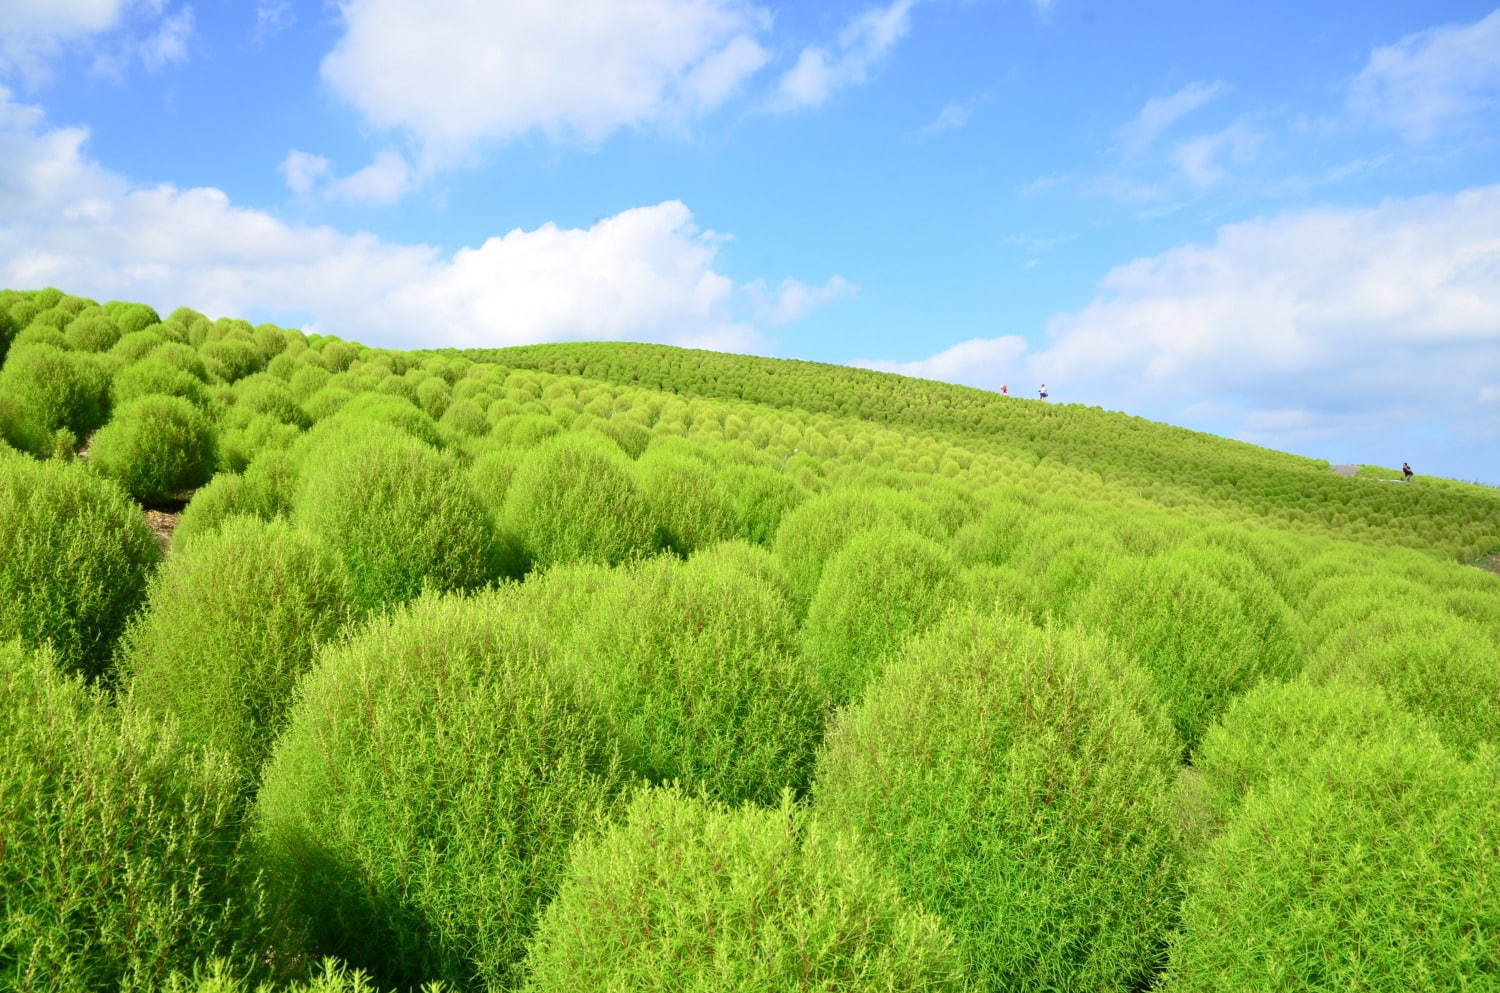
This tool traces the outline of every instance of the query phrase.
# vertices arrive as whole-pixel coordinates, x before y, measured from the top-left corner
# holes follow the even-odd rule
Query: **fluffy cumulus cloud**
[[[1453,194],[1393,200],[1365,209],[1314,209],[1224,226],[1210,244],[1190,245],[1122,265],[1107,274],[1089,307],[1051,319],[1043,343],[1025,350],[1012,338],[969,341],[918,363],[867,365],[992,388],[1002,381],[1046,381],[1056,399],[1099,405],[1240,435],[1250,440],[1301,450],[1317,438],[1365,439],[1372,444],[1404,424],[1429,424],[1437,434],[1487,445],[1500,456],[1500,413],[1494,401],[1500,380],[1500,185]],[[1489,472],[1500,483],[1500,464]]]
[[[531,231],[515,230],[450,254],[431,246],[397,244],[324,226],[289,224],[266,212],[236,206],[218,189],[138,188],[85,155],[86,130],[48,127],[40,110],[17,103],[0,88],[0,192],[0,287],[54,285],[99,298],[141,299],[167,309],[185,303],[211,314],[307,318],[323,330],[363,341],[401,346],[493,346],[553,340],[631,339],[739,350],[765,349],[755,310],[744,303],[748,290],[717,270],[722,238],[700,228],[687,206],[675,201],[627,210],[580,230],[547,225]],[[319,183],[328,167],[313,155],[283,164],[290,183]]]
[[[422,143],[429,159],[440,161],[463,152],[480,140],[511,138],[537,129],[556,138],[596,142],[620,128],[650,125],[676,126],[720,105],[769,58],[759,39],[770,23],[767,13],[739,0],[585,0],[564,4],[503,0],[489,4],[450,0],[415,5],[403,0],[347,0],[341,6],[345,32],[322,66],[323,78],[373,124],[410,133]]]
[[[792,67],[779,80],[773,108],[785,111],[821,105],[837,90],[866,81],[873,70],[910,29],[910,12],[917,0],[894,0],[890,4],[865,10],[847,24],[830,47],[805,47]]]
[[[7,0],[0,14],[0,72],[14,73],[34,79],[43,72],[45,60],[54,55],[67,42],[109,30],[117,24],[131,0]]]
[[[1353,110],[1396,129],[1411,141],[1428,141],[1454,127],[1472,126],[1481,118],[1492,120],[1500,93],[1500,8],[1476,23],[1439,26],[1410,35],[1395,44],[1375,49],[1350,87],[1350,103]]]
[[[1022,359],[1028,349],[1025,339],[1019,336],[1002,336],[991,338],[976,338],[961,342],[928,358],[909,362],[895,362],[860,358],[850,364],[861,367],[915,377],[962,384],[998,391],[1002,386],[1008,386],[1014,393],[1020,389],[1016,377],[1022,370]]]

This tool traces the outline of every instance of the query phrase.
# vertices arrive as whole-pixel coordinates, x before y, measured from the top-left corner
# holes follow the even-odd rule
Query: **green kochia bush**
[[[519,542],[535,568],[576,560],[613,564],[652,553],[659,547],[659,527],[632,476],[631,464],[603,438],[596,441],[578,436],[562,436],[538,446],[512,476],[501,514],[502,528]]]
[[[961,961],[952,938],[938,919],[910,904],[878,870],[851,835],[828,830],[787,800],[777,808],[731,810],[668,790],[649,790],[636,797],[623,824],[575,847],[557,897],[544,914],[528,956],[527,993],[629,993],[641,990],[672,990],[687,993],[749,993],[753,991],[958,991],[964,989]]]
[[[114,376],[111,386],[113,402],[118,406],[147,395],[167,395],[181,397],[199,405],[207,403],[207,396],[200,380],[182,369],[158,358],[151,357],[127,366]]]
[[[239,775],[252,781],[281,728],[297,679],[311,666],[316,649],[352,617],[344,568],[315,536],[295,530],[285,522],[235,516],[220,529],[172,555],[151,582],[145,609],[131,624],[123,639],[123,665],[130,678],[131,702],[144,709],[175,716],[187,741],[215,746],[233,759]]]
[[[96,677],[106,671],[115,639],[144,594],[147,576],[159,557],[158,549],[140,514],[117,487],[94,476],[79,464],[39,463],[17,454],[0,451],[0,641],[18,637],[29,646],[51,641],[62,666]]]
[[[213,428],[207,418],[188,401],[177,397],[149,395],[122,405],[108,424],[95,435],[89,465],[105,477],[115,480],[136,499],[146,502],[163,500],[178,492],[195,488],[211,479],[217,463],[217,449]]]
[[[1330,636],[1309,662],[1308,677],[1315,682],[1344,681],[1386,689],[1406,710],[1431,718],[1433,729],[1445,742],[1467,756],[1482,741],[1500,746],[1500,648],[1483,626],[1457,618],[1444,611],[1398,607]]]
[[[1180,930],[1173,940],[1163,993],[1263,993],[1362,990],[1491,990],[1500,971],[1500,872],[1495,843],[1500,825],[1499,756],[1491,749],[1467,766],[1430,736],[1419,739],[1332,741],[1303,764],[1249,794],[1224,833],[1211,843],[1188,876]]]
[[[426,584],[440,590],[472,589],[519,570],[454,459],[386,426],[370,423],[347,435],[352,444],[317,448],[318,460],[303,467],[302,481],[294,503],[294,519],[337,549],[349,570],[355,602],[367,610],[413,598]]]
[[[266,357],[255,344],[238,339],[225,338],[207,343],[200,348],[199,353],[208,371],[221,381],[230,383],[260,371],[265,367]]]
[[[67,427],[80,436],[87,435],[104,422],[109,414],[109,375],[96,356],[71,353],[47,344],[16,345],[8,355],[0,379],[0,394],[10,394],[47,429]]]
[[[1238,597],[1211,576],[1172,556],[1118,563],[1077,608],[1077,616],[1094,619],[1121,649],[1134,656],[1152,675],[1186,746],[1190,748],[1233,698],[1266,677],[1284,679],[1296,674],[1283,643],[1262,640],[1268,624]]]
[[[0,807],[0,989],[48,991],[155,991],[174,969],[186,969],[203,956],[241,954],[246,961],[264,961],[275,954],[258,882],[245,870],[238,839],[240,819],[233,773],[221,756],[189,746],[172,727],[128,710],[119,714],[103,695],[58,672],[49,652],[31,654],[14,642],[0,644]]]
[[[783,596],[762,581],[711,559],[678,560],[665,556],[637,566],[595,597],[562,663],[580,696],[601,712],[619,743],[629,770],[653,782],[677,780],[719,799],[773,802],[783,789],[805,787],[823,730],[824,704],[795,650],[795,626]]]
[[[1289,683],[1262,683],[1232,703],[1220,723],[1207,730],[1195,755],[1193,767],[1198,778],[1197,823],[1190,826],[1190,841],[1200,844],[1220,832],[1250,793],[1264,789],[1272,780],[1306,764],[1313,755],[1327,749],[1357,750],[1394,740],[1420,740],[1431,735],[1431,723],[1400,709],[1388,694],[1378,688],[1336,682],[1322,687],[1297,679]]]
[[[0,392],[0,447],[7,446],[40,458],[47,457],[52,448],[53,436],[37,419],[32,413],[15,398],[4,392]]]
[[[406,986],[440,978],[465,988],[505,988],[523,951],[537,910],[555,889],[573,833],[608,809],[622,783],[603,728],[558,687],[545,662],[548,629],[527,614],[513,593],[482,593],[469,599],[426,597],[394,617],[377,619],[352,641],[329,648],[302,684],[297,705],[264,773],[256,807],[256,837],[273,884],[311,929],[314,952],[334,955],[371,972],[383,984]]]
[[[815,807],[835,825],[860,831],[909,897],[940,916],[959,934],[973,975],[983,989],[1131,990],[1153,972],[1177,899],[1170,790],[1176,775],[1178,745],[1144,674],[1096,640],[1068,630],[1042,630],[1003,615],[959,614],[917,639],[831,730],[816,773]]]
[[[878,674],[880,666],[912,636],[937,619],[948,607],[958,587],[956,566],[946,548],[905,529],[890,528],[858,534],[831,559],[823,571],[802,632],[803,652],[829,699],[840,704],[855,700],[868,682]]]
[[[804,613],[813,596],[825,564],[849,539],[860,532],[901,525],[923,536],[937,540],[947,537],[935,514],[911,496],[893,491],[852,489],[831,492],[807,500],[785,515],[775,537],[775,551],[784,563],[796,608]]]
[[[720,485],[713,463],[707,458],[700,457],[687,446],[679,447],[650,448],[637,462],[637,475],[644,495],[663,526],[666,542],[680,554],[686,555],[699,547],[736,537],[735,513],[729,492]]]

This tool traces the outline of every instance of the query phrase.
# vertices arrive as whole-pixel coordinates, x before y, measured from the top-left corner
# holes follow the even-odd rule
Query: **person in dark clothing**
[[[1409,483],[1414,475],[1413,471],[1407,462],[1403,462],[1402,470],[1404,481]]]

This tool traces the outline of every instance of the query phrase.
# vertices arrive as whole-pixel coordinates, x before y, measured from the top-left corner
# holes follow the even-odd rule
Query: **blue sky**
[[[872,366],[1029,395],[1045,380],[1055,400],[1105,406],[1332,460],[1383,463],[1500,484],[1500,9],[1477,3],[1096,4],[1072,0],[904,0],[786,4],[709,0],[227,2],[168,0],[5,0],[0,53],[0,281],[276,321],[397,347],[604,339],[647,340]]]

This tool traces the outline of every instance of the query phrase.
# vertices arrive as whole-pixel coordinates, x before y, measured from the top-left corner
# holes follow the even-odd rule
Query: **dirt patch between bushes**
[[[147,525],[165,553],[169,547],[172,535],[180,521],[181,514],[152,509],[145,509],[144,514]]]
[[[1500,551],[1481,558],[1471,564],[1476,567],[1500,576]]]

